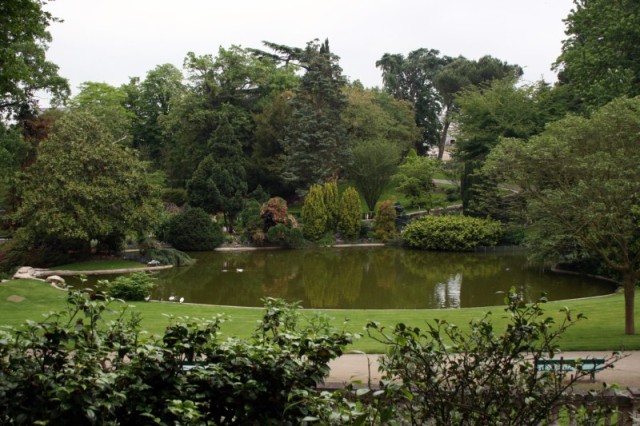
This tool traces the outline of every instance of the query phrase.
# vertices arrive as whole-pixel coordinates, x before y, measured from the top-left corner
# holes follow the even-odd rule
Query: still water
[[[416,251],[384,247],[233,252],[209,252],[189,253],[198,260],[194,266],[176,268],[156,274],[157,285],[152,298],[166,300],[171,296],[184,297],[185,302],[241,306],[262,306],[260,299],[266,296],[283,298],[289,301],[299,301],[306,308],[394,309],[455,308],[503,305],[504,292],[513,286],[529,301],[535,300],[545,291],[550,300],[587,297],[611,293],[615,289],[611,284],[587,278],[544,272],[528,264],[524,252],[478,253],[451,253]]]

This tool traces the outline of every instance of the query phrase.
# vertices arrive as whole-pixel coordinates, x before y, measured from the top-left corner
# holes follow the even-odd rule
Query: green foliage
[[[640,235],[639,218],[640,170],[637,166],[640,162],[640,147],[637,136],[640,131],[640,97],[630,99],[618,99],[596,111],[590,118],[571,116],[549,125],[544,132],[525,143],[519,140],[505,139],[491,152],[483,171],[498,181],[519,186],[526,201],[526,215],[534,224],[529,240],[533,254],[550,261],[573,260],[594,256],[613,269],[622,277],[628,304],[626,308],[626,331],[633,335],[634,325],[633,299],[637,282],[640,277]]]
[[[621,96],[640,96],[640,57],[636,48],[640,41],[640,4],[634,0],[609,1],[605,0],[575,0],[575,6],[565,21],[567,38],[563,43],[562,52],[554,66],[558,73],[560,88],[571,101],[571,109],[581,111],[591,111]]]
[[[376,211],[374,217],[374,235],[379,239],[383,241],[387,241],[394,238],[397,234],[396,219],[397,212],[391,200],[386,200],[379,203],[376,207]]]
[[[470,321],[469,332],[464,332],[454,324],[439,319],[428,323],[425,330],[400,323],[389,329],[373,322],[367,324],[368,334],[388,346],[388,353],[381,363],[385,375],[382,405],[395,407],[394,419],[401,424],[403,420],[412,424],[430,424],[537,425],[543,423],[553,408],[564,406],[563,395],[579,378],[585,377],[590,373],[580,370],[570,373],[538,372],[534,364],[535,360],[551,357],[558,352],[561,336],[582,317],[565,309],[563,319],[557,325],[552,317],[545,316],[542,306],[544,299],[532,304],[525,304],[512,288],[505,300],[508,323],[504,330],[495,326],[490,312],[480,319]],[[614,363],[612,358],[607,360],[607,365]]]
[[[43,91],[51,93],[56,101],[67,98],[70,92],[67,80],[58,76],[58,66],[46,60],[46,51],[51,38],[48,27],[59,20],[43,9],[44,2],[40,0],[14,0],[2,2],[0,6],[0,62],[3,66],[0,74],[0,115],[7,116],[35,105],[37,93]]]
[[[286,156],[286,166],[285,179],[295,185],[297,189],[303,189],[313,185],[337,178],[349,158],[349,147],[347,143],[346,130],[341,115],[347,103],[343,90],[346,85],[346,80],[338,63],[339,58],[330,51],[328,39],[322,43],[315,40],[308,43],[305,49],[299,49],[267,44],[279,53],[288,54],[286,61],[297,61],[306,71],[302,77],[291,102],[292,114],[283,142]]]
[[[197,208],[189,208],[183,212],[174,216],[169,223],[165,238],[167,242],[179,250],[190,251],[202,251],[211,250],[220,245],[223,241],[223,236],[221,228],[213,222],[211,218],[204,210]]]
[[[128,301],[142,301],[151,294],[151,290],[155,287],[154,278],[145,272],[137,272],[128,275],[118,276],[115,280],[106,282],[106,292],[111,297]]]
[[[162,338],[141,339],[139,316],[128,312],[128,307],[98,294],[87,295],[71,291],[65,311],[50,314],[41,322],[29,321],[19,329],[0,332],[0,424],[46,424],[54,426],[72,424],[245,424],[298,424],[315,407],[310,407],[307,398],[329,372],[328,362],[340,355],[353,336],[331,329],[326,318],[317,317],[306,320],[298,312],[298,305],[266,298],[264,316],[253,336],[246,340],[231,338],[220,340],[219,329],[225,319],[219,316],[208,320],[189,318],[172,318]]]
[[[304,244],[304,238],[302,230],[296,227],[291,227],[284,224],[278,224],[269,228],[267,232],[267,238],[269,242],[279,245],[291,248],[301,248]]]
[[[337,182],[333,180],[322,185],[322,192],[323,200],[327,216],[326,231],[337,231],[340,211],[340,199]]]
[[[303,234],[305,238],[314,241],[319,240],[327,230],[327,215],[323,199],[323,193],[321,185],[312,185],[305,197],[304,204],[302,210]]]
[[[361,210],[360,197],[356,189],[348,186],[342,194],[340,204],[338,230],[348,239],[353,239],[359,236],[361,225],[361,218],[362,214]]]
[[[16,223],[23,227],[34,247],[46,240],[50,243],[54,241],[75,241],[87,244],[92,240],[96,240],[101,244],[108,243],[111,250],[118,250],[127,234],[141,234],[153,228],[157,220],[160,204],[156,188],[150,181],[144,164],[136,157],[135,153],[114,143],[106,129],[91,115],[81,112],[70,112],[59,118],[47,142],[39,145],[37,160],[24,174],[18,186],[21,202],[15,217]]]
[[[162,200],[166,202],[172,203],[179,207],[180,207],[186,204],[188,200],[188,195],[186,190],[181,188],[165,188],[162,192]]]
[[[415,219],[408,224],[402,233],[402,237],[408,246],[413,248],[429,250],[462,251],[469,251],[479,246],[489,246],[496,245],[502,232],[501,223],[491,220],[457,215],[433,216],[428,215]]]
[[[440,169],[440,164],[437,160],[423,156],[418,156],[415,151],[411,151],[400,166],[394,178],[398,191],[405,195],[413,207],[425,209],[429,210],[436,207],[436,202],[433,196],[435,188],[433,181],[433,176]]]
[[[264,230],[264,222],[261,216],[261,204],[256,200],[250,200],[245,203],[244,208],[240,215],[240,223],[242,227],[242,235],[245,240],[257,245],[261,245],[264,241],[266,237]]]
[[[157,261],[164,265],[173,265],[177,267],[192,265],[195,261],[195,259],[191,258],[188,254],[173,248],[150,248],[144,250],[143,255],[148,259]]]
[[[388,141],[379,139],[380,140],[368,140],[357,143],[353,149],[353,160],[351,164],[347,169],[348,176],[363,195],[369,211],[373,211],[380,196],[391,180],[391,178],[396,171],[400,158],[400,152],[397,146]]]

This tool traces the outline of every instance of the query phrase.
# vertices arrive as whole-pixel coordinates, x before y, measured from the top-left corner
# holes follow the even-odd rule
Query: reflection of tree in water
[[[460,308],[461,304],[462,275],[459,273],[449,278],[447,282],[441,282],[437,284],[434,289],[434,297],[439,308]]]
[[[311,307],[325,308],[344,306],[344,301],[351,302],[355,301],[359,295],[363,275],[362,260],[361,256],[341,256],[341,251],[332,249],[305,253],[302,262],[303,289]]]
[[[389,289],[395,286],[397,279],[397,269],[395,266],[398,250],[376,250],[370,252],[369,260],[368,264],[371,265],[371,271],[378,287]]]

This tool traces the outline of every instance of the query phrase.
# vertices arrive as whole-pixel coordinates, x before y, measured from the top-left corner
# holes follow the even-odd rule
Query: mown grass
[[[624,334],[624,301],[621,293],[607,296],[546,303],[545,312],[560,322],[563,317],[560,309],[568,306],[574,318],[582,312],[588,319],[580,321],[562,337],[561,350],[640,350],[640,335],[628,336]],[[442,310],[304,310],[303,314],[308,317],[318,312],[328,315],[335,326],[356,333],[364,334],[364,327],[370,321],[376,321],[388,326],[401,322],[413,326],[424,327],[427,320],[443,319],[466,329],[470,320],[480,318],[487,312],[491,310],[496,332],[503,330],[507,322],[506,314],[502,305],[497,307]],[[140,312],[143,318],[142,327],[151,334],[161,335],[171,317],[210,318],[218,314],[225,314],[229,319],[222,325],[223,336],[249,337],[263,314],[260,308],[229,307],[161,302],[137,302],[128,304],[132,310]],[[62,310],[65,305],[66,293],[52,288],[40,281],[29,280],[0,283],[0,325],[18,326],[28,319],[38,321],[43,319],[43,313]],[[347,349],[376,353],[384,352],[384,346],[365,335]],[[636,318],[640,312],[636,303]]]

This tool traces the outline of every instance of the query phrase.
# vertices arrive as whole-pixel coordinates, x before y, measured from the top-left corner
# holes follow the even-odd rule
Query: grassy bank
[[[561,319],[560,309],[566,305],[575,314],[582,313],[587,317],[567,332],[562,341],[562,350],[640,350],[640,335],[624,336],[624,301],[621,293],[607,296],[547,303],[545,310],[550,316]],[[506,324],[504,307],[497,307],[439,310],[317,310],[333,318],[334,325],[361,334],[367,322],[373,320],[389,326],[402,322],[414,326],[422,327],[427,320],[444,319],[465,328],[471,319],[482,317],[485,312],[491,311],[498,331]],[[167,315],[207,318],[220,313],[226,314],[229,319],[221,329],[225,336],[246,337],[250,335],[263,311],[258,308],[247,308],[152,302],[131,303],[132,309],[141,312],[143,319],[143,328],[153,334],[161,334],[168,321]],[[0,284],[0,325],[18,326],[26,320],[41,320],[43,313],[59,310],[64,308],[66,293],[55,289],[40,281],[20,280]],[[374,353],[384,351],[384,347],[366,336],[354,343],[349,349]],[[640,317],[640,310],[636,303],[636,317]],[[312,315],[314,311],[304,311],[305,315]]]

